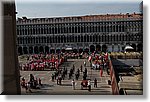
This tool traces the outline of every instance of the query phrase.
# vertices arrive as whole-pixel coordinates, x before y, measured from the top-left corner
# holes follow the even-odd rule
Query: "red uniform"
[[[100,77],[102,77],[103,73],[102,67],[100,70]]]

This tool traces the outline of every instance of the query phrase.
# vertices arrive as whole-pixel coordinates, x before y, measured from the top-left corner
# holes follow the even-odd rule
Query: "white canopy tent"
[[[126,46],[124,50],[126,51],[124,52],[129,52],[134,50],[134,48],[130,46]]]
[[[134,49],[134,48],[130,46],[126,46],[125,49],[125,50],[130,49]]]
[[[68,51],[73,50],[71,49],[73,48],[69,47],[64,50]]]

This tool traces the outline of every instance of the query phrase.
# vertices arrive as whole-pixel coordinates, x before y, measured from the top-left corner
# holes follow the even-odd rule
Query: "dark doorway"
[[[101,51],[101,46],[100,45],[96,45],[96,50],[97,52]]]
[[[29,54],[33,54],[33,47],[29,47]]]
[[[35,46],[34,49],[34,53],[36,54],[40,53],[39,52],[38,46]]]
[[[56,52],[54,51],[56,50],[52,49],[51,48],[50,53],[54,53],[53,54]]]
[[[43,46],[40,46],[39,48],[39,52],[42,53],[44,53],[44,49]]]
[[[90,47],[90,51],[92,54],[95,50],[95,47],[96,46],[92,45]]]
[[[60,53],[60,49],[58,49],[57,48],[56,53]]]
[[[138,44],[137,47],[137,51],[139,52],[143,51],[143,44]]]
[[[62,53],[65,53],[65,49],[62,49]]]
[[[77,53],[78,52],[77,49],[73,49],[73,53]]]
[[[19,47],[18,50],[18,54],[21,55],[23,54],[22,47]]]
[[[82,53],[83,51],[83,49],[81,47],[79,50],[79,53]]]
[[[89,48],[87,48],[85,49],[84,50],[85,53],[89,53]]]
[[[102,47],[102,52],[107,52],[107,47],[108,46],[104,45]]]
[[[49,52],[49,47],[47,45],[45,48],[45,53],[48,54]]]
[[[28,54],[28,52],[27,47],[23,47],[23,50],[24,54]]]
[[[133,51],[136,51],[136,44],[132,44],[131,47],[133,47]]]

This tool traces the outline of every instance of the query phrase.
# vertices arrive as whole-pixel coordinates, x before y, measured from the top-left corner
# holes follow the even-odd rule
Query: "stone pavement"
[[[88,75],[87,79],[91,79],[91,92],[89,92],[85,87],[82,91],[81,88],[81,83],[83,76],[83,75],[80,71],[80,75],[79,80],[75,80],[76,84],[75,89],[74,91],[71,84],[71,82],[73,78],[69,80],[68,78],[68,74],[65,78],[65,80],[62,80],[62,85],[57,85],[57,81],[55,80],[53,83],[51,80],[51,74],[55,72],[53,71],[20,71],[21,77],[24,77],[27,81],[29,78],[29,74],[33,74],[35,77],[36,78],[41,78],[43,86],[39,89],[32,89],[33,92],[31,93],[28,92],[27,94],[25,91],[25,89],[21,89],[22,94],[41,95],[53,95],[57,94],[70,95],[110,95],[112,94],[111,87],[112,86],[108,85],[108,80],[110,80],[110,76],[104,71],[103,73],[103,77],[100,77],[100,73],[99,70],[91,70],[89,63],[87,60],[88,59],[67,59],[69,60],[60,66],[61,67],[65,66],[68,70],[68,72],[73,65],[75,66],[75,73],[78,68],[80,69],[81,63],[83,67],[83,62],[85,61],[87,62],[87,66],[86,67],[88,71]],[[96,88],[94,88],[94,79],[97,78],[98,83],[98,87]],[[84,66],[83,69],[84,71]],[[74,74],[73,76],[75,76]]]

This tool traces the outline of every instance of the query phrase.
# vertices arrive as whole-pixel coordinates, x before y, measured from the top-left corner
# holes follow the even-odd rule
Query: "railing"
[[[109,57],[109,61],[110,75],[111,80],[112,94],[115,95],[119,95],[119,89],[118,84],[116,79],[115,72],[113,67],[112,62],[110,58],[110,55]]]

